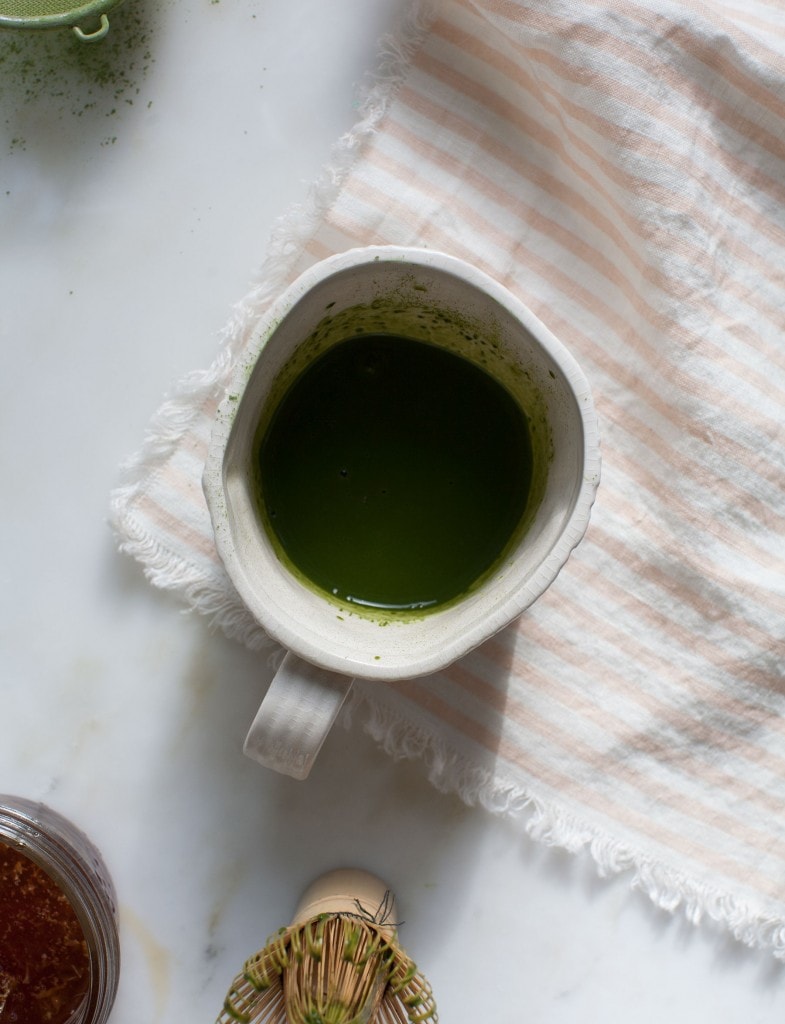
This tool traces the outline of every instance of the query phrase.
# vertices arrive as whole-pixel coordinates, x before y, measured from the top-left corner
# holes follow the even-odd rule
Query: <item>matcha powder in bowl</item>
[[[88,2],[76,3],[72,0],[0,0],[0,28],[42,29],[63,26],[71,26],[77,37],[86,42],[98,41],[106,35],[109,29],[108,10],[117,6],[120,0],[92,0]]]

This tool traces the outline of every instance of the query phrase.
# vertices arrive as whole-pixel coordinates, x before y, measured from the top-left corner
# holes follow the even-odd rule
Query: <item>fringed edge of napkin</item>
[[[630,888],[644,894],[658,908],[671,914],[681,912],[690,924],[698,926],[708,920],[747,947],[770,951],[776,960],[785,960],[785,924],[779,918],[756,912],[750,905],[652,858],[564,811],[557,803],[540,800],[525,787],[475,765],[449,750],[441,735],[403,722],[376,697],[371,698],[357,682],[340,722],[349,729],[355,718],[383,751],[395,760],[421,761],[431,784],[440,792],[457,794],[468,806],[480,806],[495,815],[514,819],[532,840],[574,854],[587,853],[591,858],[601,879],[630,873]]]
[[[413,0],[398,36],[383,39],[375,82],[368,90],[355,126],[334,146],[330,159],[304,201],[275,221],[265,257],[250,292],[234,307],[231,319],[219,336],[219,354],[208,369],[190,373],[177,382],[150,422],[142,448],[121,466],[121,481],[111,494],[110,519],[120,550],[140,562],[147,579],[158,588],[181,592],[189,609],[203,614],[229,637],[254,650],[270,648],[273,662],[280,658],[280,649],[250,616],[224,574],[205,575],[165,550],[137,522],[130,507],[144,480],[169,458],[192,422],[199,404],[222,391],[253,327],[269,303],[285,287],[303,247],[338,194],[366,139],[376,131],[438,7],[438,0]],[[558,805],[537,799],[528,789],[472,764],[448,749],[444,739],[436,733],[400,721],[381,699],[369,697],[362,684],[356,684],[340,720],[347,730],[357,717],[364,731],[393,759],[421,761],[431,784],[440,792],[457,794],[463,802],[518,821],[529,838],[573,854],[588,852],[603,878],[630,872],[630,887],[645,894],[656,906],[672,914],[680,910],[693,926],[709,919],[747,947],[770,950],[776,959],[785,961],[785,924],[777,918],[755,912],[749,905],[646,856],[562,810]]]

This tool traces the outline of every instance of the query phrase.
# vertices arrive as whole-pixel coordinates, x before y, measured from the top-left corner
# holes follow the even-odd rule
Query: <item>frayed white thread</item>
[[[240,599],[220,564],[209,570],[199,568],[173,554],[139,526],[133,515],[128,515],[123,525],[124,538],[118,542],[120,552],[130,555],[140,562],[145,576],[151,584],[162,590],[175,591],[185,599],[184,612],[196,611],[206,617],[211,627],[218,627],[230,638],[238,641],[251,650],[259,650],[276,646],[251,615]]]
[[[453,793],[470,806],[481,806],[491,812],[518,821],[527,835],[537,842],[575,854],[584,851],[590,855],[600,877],[608,878],[625,873],[630,873],[630,888],[644,893],[654,905],[672,914],[680,912],[688,922],[697,926],[706,918],[748,947],[768,951],[778,960],[785,961],[785,924],[781,919],[757,912],[747,904],[663,864],[586,824],[553,803],[538,799],[524,787],[499,778],[498,774],[468,763],[465,759],[447,750],[443,737],[422,728],[406,726],[381,702],[357,684],[340,718],[347,729],[356,722],[392,759],[420,761],[423,765],[429,782],[441,792]]]

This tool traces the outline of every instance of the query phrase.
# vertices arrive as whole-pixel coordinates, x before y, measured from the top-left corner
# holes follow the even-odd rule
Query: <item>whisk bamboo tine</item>
[[[222,1011],[217,1020],[217,1024],[269,1024],[274,1024],[285,1019],[282,1015],[284,1008],[283,988],[280,980],[269,988],[261,992],[250,985],[239,975],[226,1000]]]
[[[405,1011],[398,1001],[385,1001],[382,1005],[378,1018],[377,1024],[408,1024]]]

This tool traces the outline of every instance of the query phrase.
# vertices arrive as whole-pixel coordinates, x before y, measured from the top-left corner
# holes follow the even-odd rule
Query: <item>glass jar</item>
[[[89,967],[87,992],[77,1010],[68,1019],[68,1024],[105,1024],[113,1004],[119,979],[120,953],[115,892],[110,876],[99,852],[83,832],[62,816],[45,805],[17,797],[0,795],[0,842],[21,854],[47,874],[66,897],[81,927],[87,951]]]

